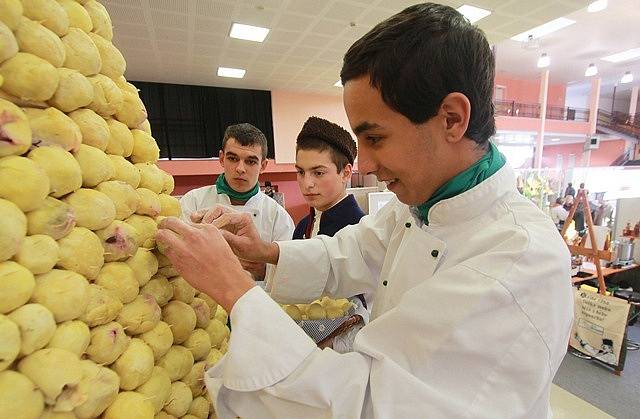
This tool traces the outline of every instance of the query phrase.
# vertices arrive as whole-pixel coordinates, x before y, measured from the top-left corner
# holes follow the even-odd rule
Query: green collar
[[[485,180],[494,174],[503,167],[506,162],[504,155],[497,149],[493,143],[490,143],[490,149],[485,155],[469,168],[460,173],[440,187],[428,200],[416,208],[420,218],[424,223],[428,225],[428,214],[430,209],[437,203],[443,200],[451,198],[471,189]]]
[[[234,200],[247,202],[247,201],[254,196],[259,192],[259,182],[250,190],[244,193],[238,192],[231,188],[224,177],[224,172],[217,177],[215,186],[218,193],[228,195],[229,198]]]

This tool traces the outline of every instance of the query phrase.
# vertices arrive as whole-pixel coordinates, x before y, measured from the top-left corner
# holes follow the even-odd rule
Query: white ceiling
[[[496,45],[497,63],[498,70],[525,78],[536,78],[540,72],[536,67],[537,59],[542,52],[547,53],[551,58],[550,83],[567,83],[576,91],[583,90],[588,96],[590,88],[590,80],[584,77],[584,72],[589,63],[594,63],[598,67],[599,75],[602,79],[602,96],[611,96],[614,84],[618,82],[625,71],[631,71],[634,75],[634,83],[617,86],[619,91],[630,90],[631,86],[640,84],[640,59],[615,64],[601,60],[601,57],[633,48],[640,47],[640,0],[609,0],[607,10],[590,14],[585,8],[566,15],[577,23],[541,38],[539,50],[525,50],[521,43],[508,39]]]
[[[142,0],[102,0],[110,14],[114,25],[114,43],[124,53],[128,66],[126,75],[129,80],[157,81],[176,83],[264,89],[283,89],[313,93],[340,94],[340,89],[332,86],[338,78],[343,56],[349,46],[377,23],[417,1],[407,0]],[[469,1],[440,1],[456,8],[465,3],[492,10],[492,14],[478,23],[485,30],[491,43],[497,43],[523,31],[585,7],[589,0],[467,0]],[[228,33],[233,22],[249,24],[271,28],[271,32],[263,44],[229,38]],[[244,68],[248,71],[244,79],[224,79],[216,76],[217,66]]]

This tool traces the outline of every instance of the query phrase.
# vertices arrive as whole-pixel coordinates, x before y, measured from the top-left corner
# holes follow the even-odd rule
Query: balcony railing
[[[587,109],[565,107],[547,106],[546,117],[548,119],[556,120],[575,121],[588,122],[589,118],[589,110]]]
[[[498,116],[522,117],[535,118],[540,118],[540,104],[536,103],[523,103],[514,101],[494,100],[495,110],[495,114]],[[589,110],[567,107],[563,107],[547,106],[546,115],[546,119],[573,121],[588,121],[589,117]]]
[[[521,117],[536,118],[540,118],[540,104],[521,103],[513,101],[496,100],[494,101],[495,109],[495,115],[500,116]]]
[[[612,112],[614,113],[599,109],[598,114],[598,126],[606,128],[615,131],[640,139],[640,112],[633,115],[626,113],[616,111]]]

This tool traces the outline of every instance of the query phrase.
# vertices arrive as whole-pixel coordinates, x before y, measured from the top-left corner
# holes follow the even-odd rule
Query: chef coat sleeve
[[[276,214],[275,220],[273,228],[272,241],[292,240],[292,238],[295,226],[293,221],[291,217],[284,208],[282,208],[278,203],[277,207],[278,211]]]
[[[280,250],[278,263],[274,272],[267,279],[267,289],[272,298],[281,303],[299,303],[316,299],[323,295],[341,298],[362,294],[373,295],[377,285],[389,242],[393,238],[396,225],[396,216],[392,208],[378,213],[375,217],[367,216],[363,217],[358,224],[344,227],[333,237],[322,235],[309,239],[278,242]]]
[[[318,418],[334,417],[359,418],[367,388],[370,365],[369,358],[356,352],[342,355],[328,349],[321,351],[293,320],[259,287],[254,287],[237,301],[230,314],[232,333],[227,354],[213,367],[205,373],[205,381],[219,419],[240,417],[251,418]],[[339,388],[333,385],[340,382]],[[336,414],[327,416],[331,411]]]

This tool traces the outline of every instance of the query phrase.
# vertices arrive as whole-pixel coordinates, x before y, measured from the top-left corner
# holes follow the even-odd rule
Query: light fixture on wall
[[[620,83],[623,84],[631,83],[633,80],[633,76],[631,72],[630,71],[626,71],[620,80]]]
[[[540,68],[545,68],[549,66],[550,64],[550,58],[546,53],[542,53],[537,62],[537,67]]]
[[[590,77],[594,76],[598,74],[598,70],[595,64],[594,63],[590,63],[584,73],[585,77]]]
[[[607,8],[608,1],[606,0],[597,0],[592,2],[591,2],[587,8],[588,12],[593,13],[601,11]]]
[[[342,83],[341,80],[339,80],[332,86],[338,87],[342,87]]]

